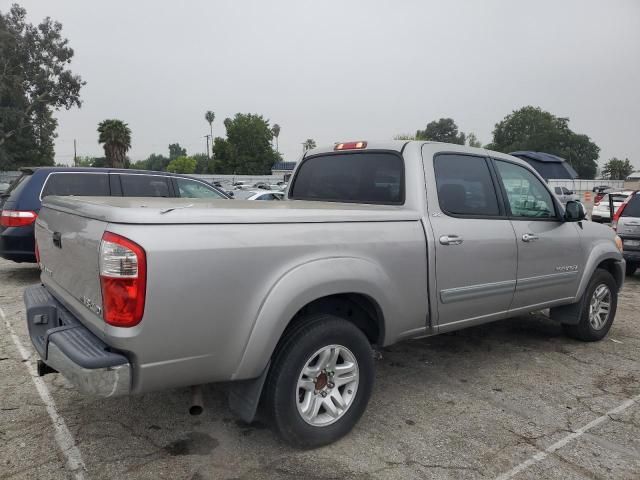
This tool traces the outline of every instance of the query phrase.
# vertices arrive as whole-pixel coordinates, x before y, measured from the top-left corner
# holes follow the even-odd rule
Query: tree
[[[77,158],[75,166],[80,167],[85,167],[102,168],[106,166],[106,157],[99,157],[81,156]]]
[[[569,119],[555,116],[549,112],[543,110],[538,107],[526,106],[508,115],[501,121],[496,124],[493,133],[493,142],[486,148],[507,153],[514,151],[525,150],[544,152],[559,156],[566,159],[581,177],[587,179],[594,178],[597,170],[597,160],[600,148],[586,135],[574,133],[568,126]]]
[[[212,143],[212,148],[213,146],[213,134],[212,125],[215,119],[215,113],[212,111],[207,111],[205,114],[205,120],[209,123],[210,127],[210,139]],[[207,151],[207,155],[208,155],[212,152]]]
[[[438,120],[428,123],[425,130],[418,130],[416,133],[416,139],[442,142],[463,145],[465,144],[466,137],[463,132],[459,132],[458,127],[453,119],[449,118],[442,118]]]
[[[276,141],[276,152],[279,152],[279,149],[278,140],[281,128],[278,124],[274,124],[272,128],[272,134]]]
[[[112,168],[123,168],[127,165],[126,152],[131,148],[131,130],[125,122],[115,119],[108,119],[101,122],[98,127],[99,138],[98,143],[103,144],[108,166]]]
[[[208,154],[204,154],[200,153],[201,154],[195,154],[190,157],[196,160],[196,167],[193,173],[200,174],[213,173],[213,162]]]
[[[195,172],[197,163],[196,159],[189,157],[185,156],[181,156],[171,161],[168,166],[167,169],[168,172],[187,174],[191,174]]]
[[[84,82],[68,68],[74,53],[68,44],[68,40],[62,36],[62,25],[46,17],[37,27],[26,22],[26,10],[15,3],[6,14],[0,13],[0,170],[14,169],[26,165],[53,165],[55,131],[58,121],[52,116],[55,111],[81,106],[79,94]]]
[[[223,121],[228,135],[226,139],[217,136],[214,142],[214,173],[260,175],[269,174],[274,163],[281,160],[281,156],[272,148],[273,133],[268,121],[260,115],[252,114],[243,114],[237,113],[234,118],[228,118]]]
[[[472,132],[470,132],[467,136],[467,143],[469,146],[478,148],[482,147],[482,143],[478,140],[477,136]]]
[[[310,138],[303,143],[303,150],[306,151],[317,147],[315,140],[314,140]]]
[[[606,163],[602,171],[603,178],[613,180],[624,180],[634,172],[634,168],[628,158],[623,160],[613,157]]]
[[[187,156],[187,150],[179,145],[179,143],[174,143],[176,144],[170,144],[168,148],[169,148],[169,159],[170,161],[182,156]]]
[[[416,140],[416,136],[411,134],[405,133],[407,134],[396,134],[393,139],[396,140],[403,140],[407,141],[412,140]]]

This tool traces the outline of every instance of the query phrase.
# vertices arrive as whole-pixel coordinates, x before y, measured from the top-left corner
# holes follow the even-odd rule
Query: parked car
[[[564,209],[543,179],[523,161],[502,153],[443,143],[398,141],[375,144],[356,142],[307,151],[294,172],[285,202],[213,202],[206,200],[48,197],[35,224],[41,263],[41,284],[25,290],[26,314],[31,340],[40,357],[40,373],[55,369],[86,393],[105,396],[135,394],[161,389],[224,381],[228,386],[230,407],[245,421],[252,421],[259,405],[286,442],[305,448],[331,443],[349,432],[366,409],[375,378],[373,351],[406,339],[449,332],[546,308],[569,336],[584,341],[600,340],[607,334],[615,317],[618,292],[624,281],[622,243],[611,228],[585,220],[583,205],[570,200]]]
[[[596,199],[594,203],[591,215],[591,220],[597,222],[608,222],[611,220],[610,207],[609,203],[612,199],[614,208],[613,207],[614,214],[625,200],[634,191],[618,191],[616,192],[604,193],[600,199]]]
[[[40,209],[42,199],[50,195],[101,196],[170,197],[228,199],[226,194],[206,182],[186,176],[163,172],[137,170],[98,168],[39,167],[22,169],[22,174],[12,185],[6,195],[0,216],[0,257],[18,262],[37,262],[34,247],[34,223]]]
[[[282,200],[284,196],[284,193],[280,191],[253,191],[247,190],[245,191],[236,192],[235,199],[242,200],[256,200],[265,201]]]
[[[626,261],[626,275],[633,275],[640,264],[640,191],[635,191],[630,194],[618,208],[614,216],[612,226],[621,238],[623,243],[623,255]]]
[[[554,186],[554,192],[562,204],[562,205],[566,205],[568,201],[577,201],[578,199],[577,195],[575,195],[573,191],[565,187]]]
[[[253,188],[256,188],[266,190],[271,190],[271,188],[269,184],[265,182],[256,182],[253,186]]]

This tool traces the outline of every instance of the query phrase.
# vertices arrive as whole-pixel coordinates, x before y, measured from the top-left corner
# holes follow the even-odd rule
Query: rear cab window
[[[68,196],[110,196],[110,191],[108,174],[104,173],[74,172],[54,172],[48,176],[42,189],[41,198],[51,195]]]
[[[290,199],[301,200],[392,205],[404,205],[405,195],[404,162],[399,153],[382,151],[383,152],[347,152],[322,154],[304,159],[299,167],[290,190]]]

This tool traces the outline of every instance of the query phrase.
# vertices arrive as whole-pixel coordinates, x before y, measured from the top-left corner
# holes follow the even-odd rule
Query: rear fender
[[[326,296],[345,293],[356,293],[363,294],[375,299],[385,318],[385,312],[392,311],[390,299],[397,298],[396,287],[383,269],[378,265],[369,260],[351,257],[334,257],[324,259],[314,260],[297,266],[287,272],[277,281],[264,300],[256,318],[239,366],[231,379],[236,380],[254,378],[262,373],[286,327],[300,309],[313,301]]]

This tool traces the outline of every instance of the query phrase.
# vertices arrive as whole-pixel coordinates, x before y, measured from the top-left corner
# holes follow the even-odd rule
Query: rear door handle
[[[537,235],[529,233],[526,233],[522,235],[522,240],[525,242],[529,242],[534,241],[539,239],[539,237]]]
[[[444,235],[439,238],[439,242],[443,245],[459,245],[463,243],[463,238],[457,235]]]

